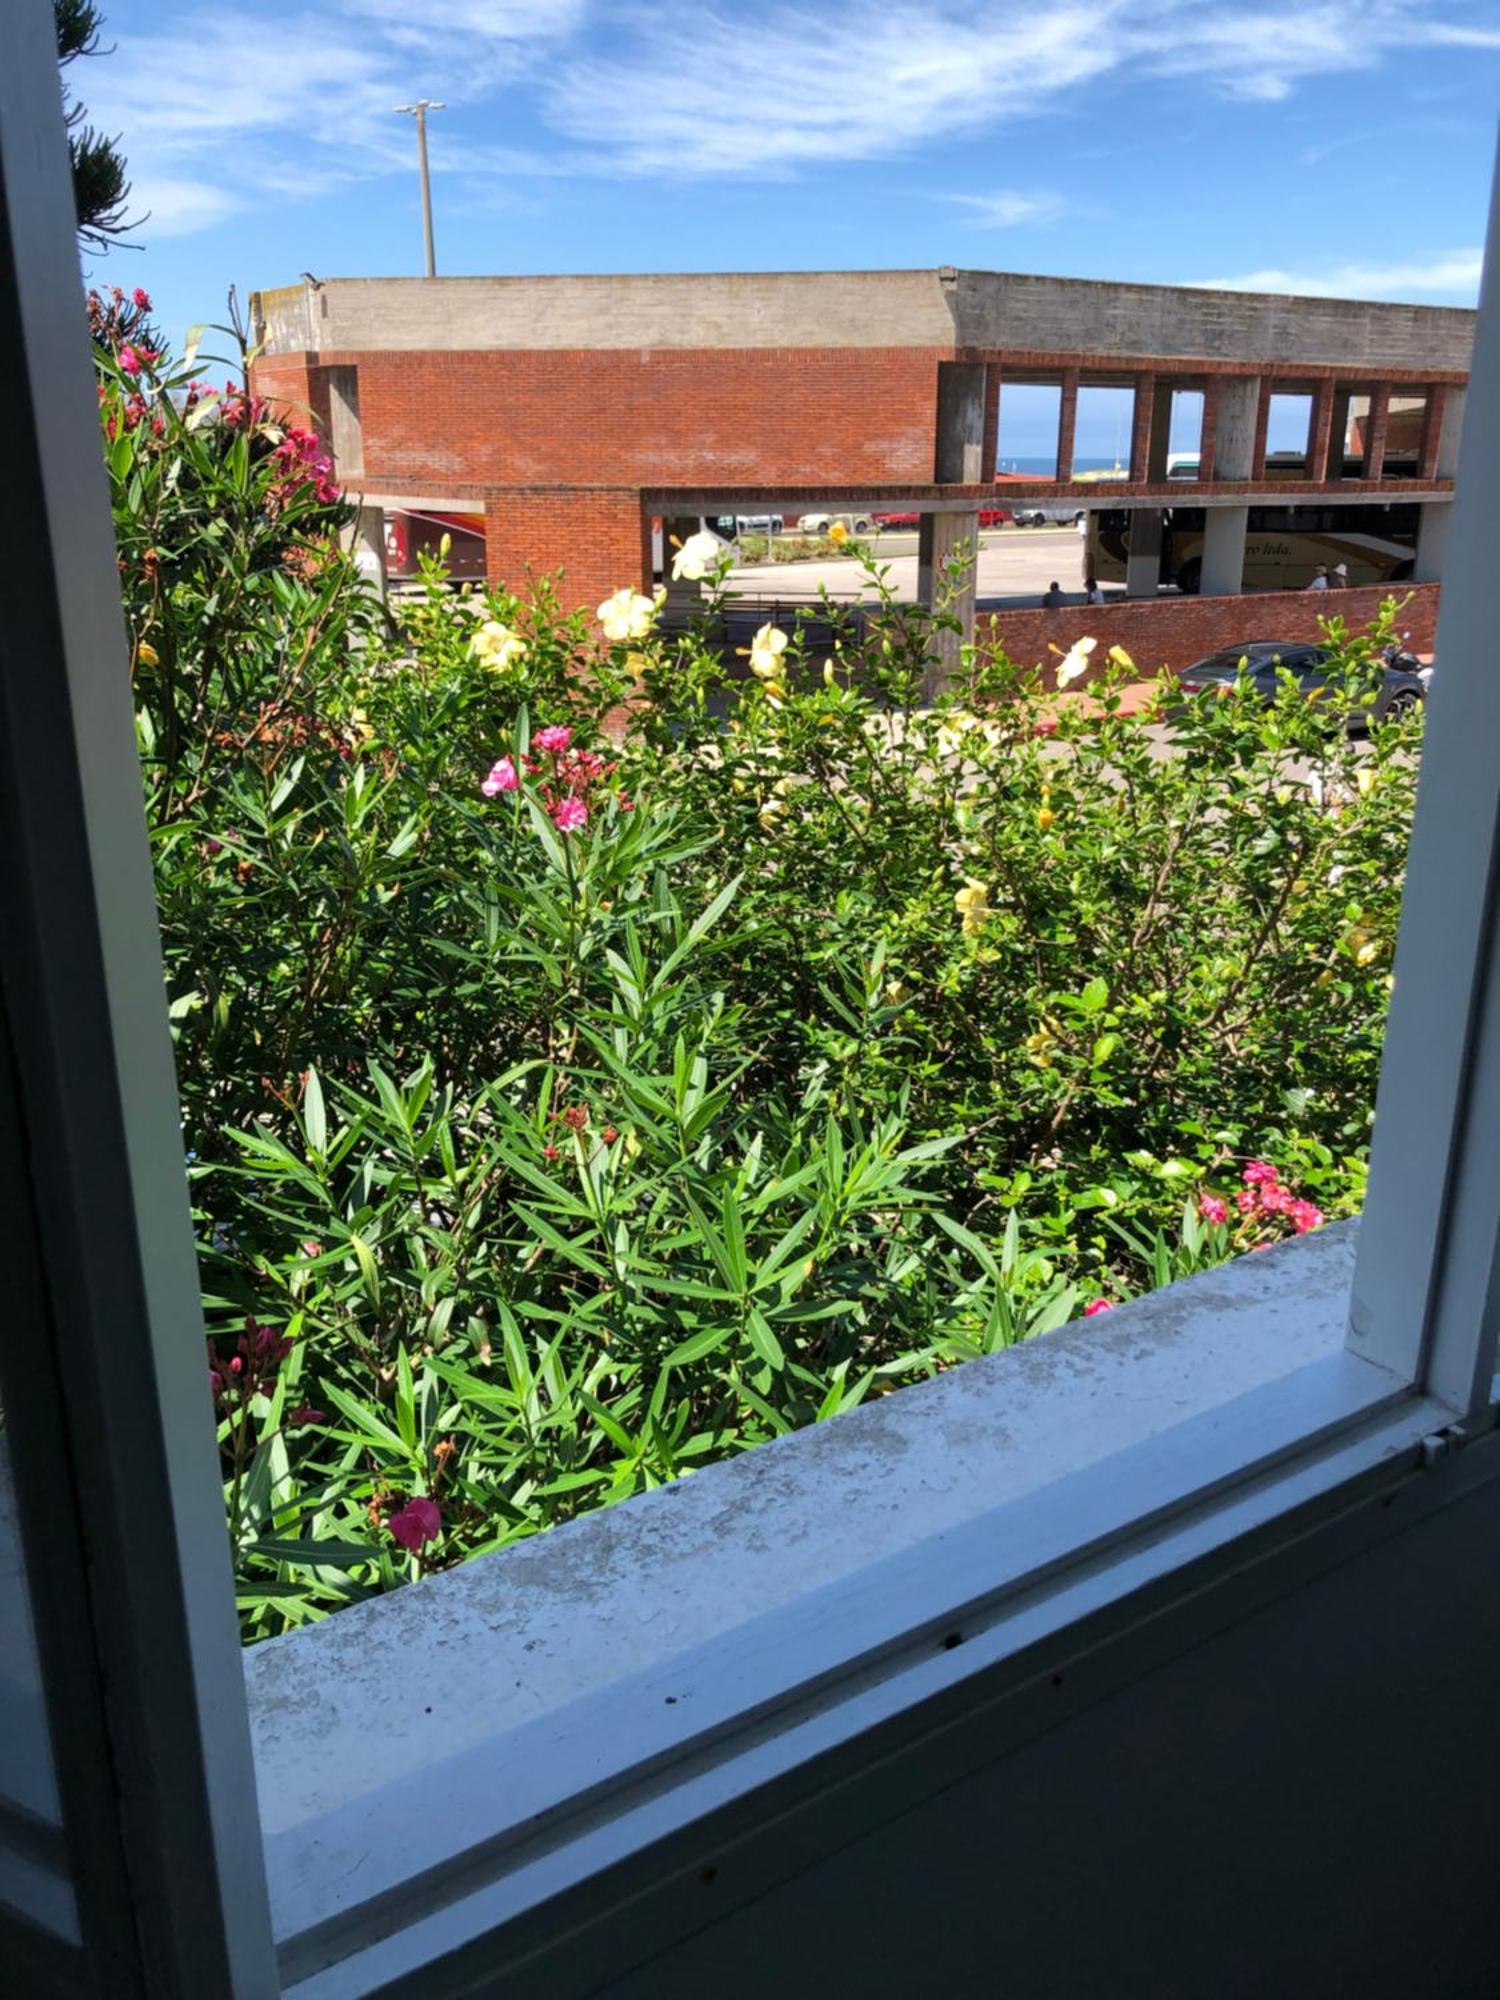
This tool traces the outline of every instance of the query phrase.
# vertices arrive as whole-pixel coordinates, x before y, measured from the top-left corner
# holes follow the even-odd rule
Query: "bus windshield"
[[[1344,565],[1351,586],[1402,582],[1412,576],[1419,519],[1419,507],[1412,502],[1383,505],[1327,501],[1299,507],[1279,501],[1249,509],[1244,564],[1245,590],[1292,590],[1305,588],[1319,569]],[[1199,506],[1164,509],[1160,580],[1195,594],[1201,578],[1205,510]],[[1125,580],[1132,510],[1114,507],[1090,512],[1086,534],[1085,567],[1102,583]]]

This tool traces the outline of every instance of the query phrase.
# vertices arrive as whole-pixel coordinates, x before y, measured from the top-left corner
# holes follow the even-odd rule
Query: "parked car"
[[[1326,648],[1302,642],[1257,641],[1224,648],[1182,671],[1178,682],[1183,693],[1190,696],[1210,695],[1236,683],[1243,672],[1263,700],[1274,700],[1278,686],[1278,669],[1289,671],[1308,698],[1314,698],[1326,684],[1324,668],[1330,656]],[[1362,729],[1370,722],[1379,723],[1410,713],[1426,696],[1427,688],[1420,672],[1386,664],[1383,668],[1381,682],[1373,707],[1351,713],[1346,719],[1351,732]]]
[[[863,512],[834,514],[816,512],[803,514],[800,519],[799,531],[808,534],[826,534],[835,523],[840,523],[848,532],[858,535],[866,535],[870,532],[874,516]]]
[[[919,526],[920,516],[916,511],[880,512],[872,516],[873,525],[882,530],[898,529],[903,530],[915,529]]]
[[[1017,526],[1038,527],[1049,525],[1070,525],[1081,528],[1087,517],[1087,510],[1066,503],[1056,504],[1040,504],[1026,503],[1014,509],[1014,521]]]
[[[1003,526],[1013,519],[1012,511],[1005,508],[992,507],[980,509],[978,514],[979,526],[985,528]]]

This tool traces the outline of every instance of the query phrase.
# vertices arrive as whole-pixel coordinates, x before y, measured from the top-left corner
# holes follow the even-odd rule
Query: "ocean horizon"
[[[997,460],[996,472],[1029,474],[1041,477],[1054,477],[1056,463],[1055,454],[1028,456],[1005,456]],[[1114,456],[1097,456],[1075,455],[1074,468],[1076,472],[1113,470],[1118,462]]]

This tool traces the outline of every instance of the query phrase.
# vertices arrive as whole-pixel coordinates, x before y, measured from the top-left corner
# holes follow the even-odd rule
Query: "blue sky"
[[[849,4],[642,5],[629,0],[323,0],[316,4],[103,0],[112,54],[76,64],[69,76],[97,123],[120,133],[135,185],[142,249],[91,262],[92,276],[149,288],[174,343],[191,323],[222,318],[224,295],[316,276],[415,274],[422,268],[414,132],[392,107],[422,95],[448,103],[430,122],[438,262],[441,273],[960,265],[1092,277],[1473,304],[1500,98],[1500,4],[1485,0],[891,0]],[[1003,415],[1002,450],[1041,450],[1047,416],[1017,396]],[[1116,424],[1104,410],[1081,421],[1080,453],[1112,452]]]

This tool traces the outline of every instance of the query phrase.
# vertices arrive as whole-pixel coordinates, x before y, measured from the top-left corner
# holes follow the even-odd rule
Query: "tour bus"
[[[1278,503],[1249,507],[1243,578],[1245,590],[1306,588],[1319,567],[1347,566],[1349,586],[1402,582],[1412,576],[1419,516],[1417,504],[1354,504],[1329,501],[1296,508]],[[1160,580],[1191,594],[1199,590],[1206,511],[1200,506],[1164,509]],[[1085,569],[1103,583],[1125,581],[1132,512],[1123,508],[1090,511],[1085,544]]]

